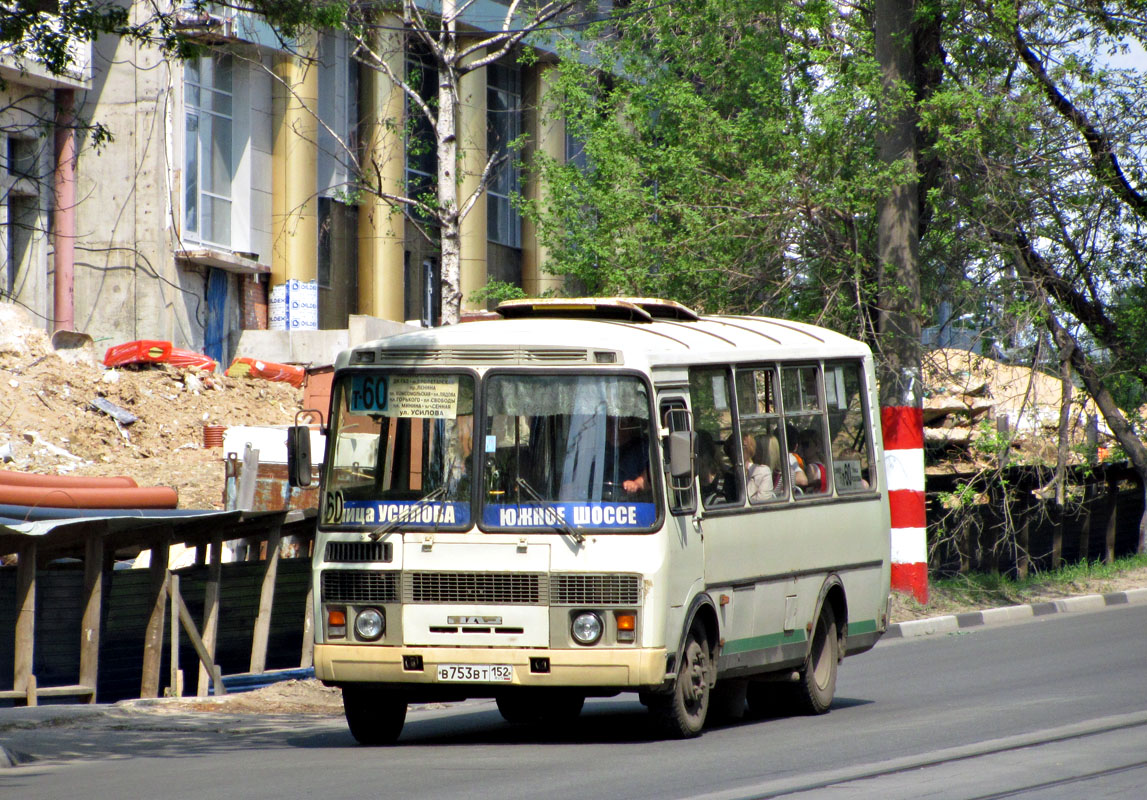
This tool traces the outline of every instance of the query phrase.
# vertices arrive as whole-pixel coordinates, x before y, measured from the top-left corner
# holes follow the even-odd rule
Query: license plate
[[[513,677],[513,669],[511,665],[459,664],[442,664],[437,667],[437,681],[442,682],[510,682]]]

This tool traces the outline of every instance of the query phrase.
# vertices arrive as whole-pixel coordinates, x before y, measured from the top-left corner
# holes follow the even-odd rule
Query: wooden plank
[[[95,692],[93,687],[78,685],[67,685],[69,686],[37,687],[35,691],[38,697],[55,697],[92,696]],[[24,691],[5,690],[0,692],[0,699],[26,700],[28,694]]]
[[[176,610],[178,622],[182,623],[191,643],[199,658],[202,666],[210,672],[215,682],[215,695],[223,695],[226,691],[222,682],[221,673],[214,663],[196,629],[194,621],[182,597],[178,592],[178,576],[172,575],[175,582],[172,597],[172,603]]]
[[[279,548],[282,528],[276,526],[268,535],[266,543],[266,565],[260,594],[259,607],[254,627],[249,671],[253,673],[263,672],[265,667],[271,617],[279,559]]]
[[[143,664],[140,693],[140,698],[155,698],[159,696],[160,667],[163,643],[164,614],[167,598],[167,579],[169,559],[170,536],[153,537],[150,560],[151,594],[151,609],[145,633],[144,642]]]
[[[1109,515],[1105,532],[1104,551],[1104,563],[1109,565],[1113,563],[1118,519],[1118,497],[1119,491],[1117,474],[1113,470],[1109,470],[1107,476],[1107,503]]]
[[[98,681],[98,661],[100,641],[103,594],[105,547],[103,537],[93,532],[89,534],[86,544],[84,563],[84,608],[81,623],[81,639],[79,685],[93,687],[88,700],[93,703],[97,701],[95,689]]]
[[[221,536],[215,536],[211,541],[209,554],[207,578],[204,590],[203,643],[210,660],[214,662],[218,632],[220,587],[222,568],[222,549],[223,541]],[[215,677],[208,674],[207,669],[201,664],[198,671],[197,696],[207,696],[209,681]]]
[[[179,576],[169,571],[167,576],[169,597],[170,601],[168,605],[170,615],[169,620],[170,639],[169,648],[169,681],[168,696],[181,696],[180,683],[179,634],[179,606],[182,601],[179,586]]]
[[[16,604],[18,610],[15,631],[15,649],[13,690],[27,698],[29,705],[36,705],[35,682],[33,670],[34,638],[35,640],[36,570],[37,547],[35,540],[29,540],[20,547],[18,552]]]

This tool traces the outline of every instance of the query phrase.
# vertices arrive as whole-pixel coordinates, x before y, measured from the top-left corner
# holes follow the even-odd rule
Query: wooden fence
[[[174,693],[182,690],[181,664],[198,665],[196,693],[205,695],[218,676],[311,664],[310,542],[313,538],[314,512],[293,511],[231,512],[183,517],[71,520],[0,529],[0,552],[17,552],[17,566],[0,568],[0,701],[36,704],[43,698],[70,698],[91,702]],[[261,560],[222,564],[222,542],[237,539],[254,543],[252,554],[265,553]],[[197,565],[172,572],[168,567],[168,548],[177,542],[197,549]],[[151,548],[152,557],[149,569],[116,569],[114,553]],[[303,557],[280,559],[280,542],[288,536]],[[175,605],[168,603],[178,586]]]

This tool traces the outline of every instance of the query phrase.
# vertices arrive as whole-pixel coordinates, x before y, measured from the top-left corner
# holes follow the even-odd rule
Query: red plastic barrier
[[[146,340],[138,340],[107,348],[103,362],[105,366],[112,367],[136,363],[145,363],[164,362],[183,367],[192,367],[213,371],[217,362],[205,355],[181,348],[174,347],[170,341]]]
[[[41,487],[50,488],[135,488],[139,486],[133,478],[125,476],[105,477],[48,475],[0,470],[0,485]]]
[[[0,503],[16,505],[63,508],[142,509],[175,508],[178,503],[178,495],[175,489],[168,487],[148,487],[138,488],[116,487],[93,488],[87,487],[45,487],[4,485],[0,484]]]
[[[214,372],[217,364],[215,360],[205,355],[184,349],[173,347],[167,361],[174,365],[184,367],[192,367]]]
[[[306,370],[302,367],[265,361],[251,358],[242,357],[234,359],[225,374],[231,377],[258,377],[273,381],[287,382],[296,387],[301,387],[306,376]]]
[[[107,348],[104,359],[104,365],[110,367],[134,363],[167,361],[172,349],[172,343],[168,341],[144,340],[138,340]]]

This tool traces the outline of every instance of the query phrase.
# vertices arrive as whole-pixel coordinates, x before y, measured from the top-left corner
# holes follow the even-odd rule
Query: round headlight
[[[574,640],[583,645],[593,645],[601,638],[603,631],[603,624],[600,616],[596,612],[585,611],[577,614],[572,620],[571,632]]]
[[[357,637],[362,640],[371,641],[379,638],[385,630],[385,619],[381,610],[371,608],[359,610],[355,617],[354,628]]]

